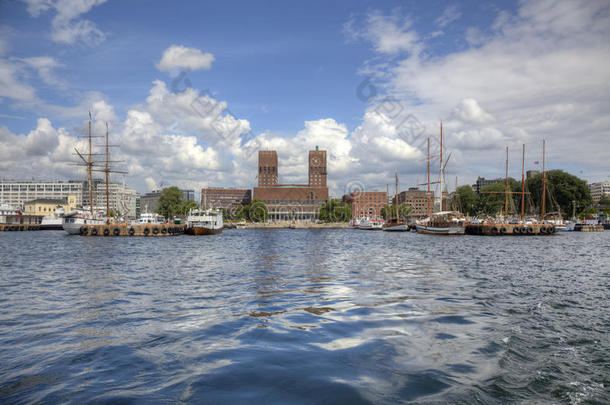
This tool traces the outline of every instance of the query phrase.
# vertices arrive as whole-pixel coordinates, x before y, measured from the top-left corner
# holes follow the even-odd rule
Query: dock
[[[132,236],[155,237],[173,236],[185,233],[185,224],[139,224],[135,225],[117,224],[105,224],[103,225],[82,225],[80,234],[83,236],[98,236],[107,237]]]
[[[13,231],[31,231],[40,230],[40,225],[38,224],[0,224],[0,231],[8,232]]]
[[[574,231],[585,232],[599,232],[604,231],[604,225],[602,224],[593,224],[579,223],[574,225]]]
[[[550,224],[467,224],[465,228],[465,233],[471,235],[504,236],[502,235],[521,236],[544,235],[554,235],[557,231],[554,225]]]

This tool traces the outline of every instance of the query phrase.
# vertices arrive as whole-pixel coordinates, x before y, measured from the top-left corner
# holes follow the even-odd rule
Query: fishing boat
[[[431,183],[430,178],[430,138],[428,138],[427,147],[427,167],[428,207],[428,217],[420,221],[416,224],[416,232],[423,234],[450,235],[465,235],[466,218],[462,214],[456,211],[442,211],[442,196],[444,171],[447,161],[443,167],[443,144],[442,121],[440,127],[440,175],[439,212],[431,214],[430,187]]]
[[[396,217],[391,217],[386,220],[383,226],[383,231],[387,231],[400,232],[409,231],[409,227],[405,220],[401,219],[399,215],[398,185],[398,177],[396,171],[395,176],[395,197],[394,201],[395,209],[395,213]]]
[[[223,216],[221,211],[214,209],[194,209],[189,211],[186,221],[187,226],[186,229],[186,233],[190,235],[212,235],[221,234],[223,227]]]

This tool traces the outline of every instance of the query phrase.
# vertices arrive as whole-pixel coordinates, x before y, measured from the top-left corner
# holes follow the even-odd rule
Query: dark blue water
[[[229,230],[216,237],[130,238],[88,238],[56,232],[0,233],[0,403],[112,402],[259,403],[385,403],[411,402],[506,403],[610,403],[610,233],[569,233],[548,237],[446,237],[350,230]]]

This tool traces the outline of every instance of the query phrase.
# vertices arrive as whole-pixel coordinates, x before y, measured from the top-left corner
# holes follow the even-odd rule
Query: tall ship
[[[389,217],[390,213],[387,213],[388,217],[383,226],[383,231],[403,232],[410,230],[406,220],[400,218],[399,211],[398,185],[398,177],[396,171],[395,176],[395,197],[394,201],[395,209],[395,217]]]
[[[440,176],[439,181],[440,185],[439,200],[439,212],[432,214],[430,196],[430,185],[432,184],[430,180],[430,138],[428,138],[427,145],[427,183],[428,217],[416,224],[416,229],[418,233],[425,234],[450,235],[465,235],[465,230],[466,220],[462,214],[456,211],[442,211],[443,181],[445,165],[443,167],[443,142],[442,121],[440,127]]]
[[[216,235],[221,233],[223,228],[223,216],[221,210],[211,209],[192,209],[186,219],[187,228],[186,226],[186,233],[190,235]]]
[[[89,192],[89,210],[78,209],[72,212],[63,215],[62,224],[62,228],[69,234],[81,234],[92,225],[102,225],[110,223],[110,214],[109,179],[110,173],[127,173],[111,169],[109,157],[109,142],[108,125],[106,122],[105,151],[105,168],[100,167],[97,162],[93,162],[92,141],[92,121],[91,114],[89,111],[88,134],[88,151],[86,157],[75,148],[76,153],[82,162],[76,165],[87,167]],[[93,171],[101,172],[105,172],[106,188],[106,213],[94,210],[93,175]]]

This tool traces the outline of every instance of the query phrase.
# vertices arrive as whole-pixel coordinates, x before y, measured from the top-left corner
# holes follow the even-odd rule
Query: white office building
[[[597,202],[604,196],[610,196],[610,181],[601,182],[593,183],[589,184],[589,188],[592,199]]]
[[[4,204],[19,209],[24,209],[25,202],[31,201],[37,199],[66,199],[71,195],[76,196],[76,201],[77,205],[82,205],[83,181],[70,181],[66,182],[60,181],[8,181],[4,180],[0,182],[0,204]]]

